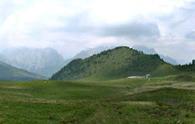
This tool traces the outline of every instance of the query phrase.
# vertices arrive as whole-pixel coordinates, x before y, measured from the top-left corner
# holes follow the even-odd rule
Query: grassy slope
[[[0,62],[0,80],[26,80],[41,79],[45,79],[45,78],[36,74],[31,73],[24,70],[20,69],[17,68],[2,62]]]
[[[68,81],[36,81],[24,83],[16,82],[0,82],[0,123],[11,124],[15,123],[19,124],[26,123],[32,124],[36,123],[41,124],[45,123],[84,124],[90,124],[94,123],[101,124],[127,124],[131,123],[136,124],[195,124],[195,81],[193,78],[187,81],[183,80],[190,78],[185,75],[173,76],[154,78],[150,80],[140,79],[123,79],[108,81],[76,81],[72,82]]]
[[[166,63],[162,60],[160,58],[158,55],[146,55],[133,49],[126,47],[119,47],[114,49],[102,52],[102,53],[95,55],[83,60],[80,59],[72,61],[71,63],[66,66],[60,71],[53,76],[52,79],[56,80],[63,80],[63,79],[67,80],[84,79],[103,80],[112,79],[125,78],[132,75],[140,75],[142,76],[149,73],[153,75],[154,76],[158,76],[167,75],[175,72],[175,69],[170,65]]]

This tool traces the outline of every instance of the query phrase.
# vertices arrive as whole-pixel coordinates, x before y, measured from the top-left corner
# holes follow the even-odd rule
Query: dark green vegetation
[[[195,124],[195,81],[193,75],[189,76],[193,79],[189,81],[184,81],[184,79],[189,77],[178,75],[165,77],[153,78],[151,80],[141,79],[122,79],[106,81],[47,81],[17,82],[0,81],[0,123],[7,124],[60,124],[134,124]]]
[[[37,79],[41,79],[45,78],[38,75],[31,73],[21,69],[19,69],[10,65],[6,64],[2,62],[0,62],[0,80],[30,80]]]
[[[163,76],[171,74],[173,74],[176,72],[175,68],[171,65],[163,61],[157,54],[153,55],[147,55],[142,52],[132,49],[128,47],[117,47],[117,48],[110,50],[105,51],[99,54],[91,56],[91,57],[84,59],[78,59],[74,60],[58,72],[57,73],[53,75],[51,79],[56,80],[65,80],[86,79],[92,79],[99,80],[125,78],[129,76],[142,76],[148,74],[148,73],[153,75],[154,76]]]
[[[176,66],[177,69],[183,72],[195,72],[195,60],[193,60],[193,62],[189,64],[184,65],[180,65]]]

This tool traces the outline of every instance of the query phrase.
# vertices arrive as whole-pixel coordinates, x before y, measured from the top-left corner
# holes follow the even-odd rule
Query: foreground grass
[[[149,80],[141,79],[124,79],[109,81],[103,81],[99,82],[95,81],[43,81],[21,82],[8,82],[0,81],[0,123],[11,124],[38,124],[60,124],[58,123],[65,124],[195,124],[195,82],[192,80],[172,80],[176,77],[165,78],[157,78]]]

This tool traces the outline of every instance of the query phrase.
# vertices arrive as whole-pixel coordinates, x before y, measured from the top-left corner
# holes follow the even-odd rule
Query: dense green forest
[[[181,71],[188,72],[195,72],[195,60],[193,60],[192,63],[183,65],[177,65],[176,68]]]

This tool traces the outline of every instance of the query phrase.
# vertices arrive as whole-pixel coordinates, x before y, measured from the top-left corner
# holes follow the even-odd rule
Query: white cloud
[[[163,52],[176,58],[180,59],[175,53],[181,53],[180,48],[184,45],[190,49],[185,51],[187,55],[194,50],[192,46],[194,44],[192,40],[189,44],[185,36],[194,30],[195,28],[194,22],[195,18],[194,16],[188,16],[190,13],[193,14],[195,0],[8,0],[0,0],[0,47],[2,48],[10,46],[47,47],[53,47],[66,56],[71,56],[82,49],[108,44],[124,44],[132,46],[134,44],[140,44],[155,47],[159,52]],[[148,36],[147,40],[141,39],[132,39],[132,37],[128,38],[122,35],[102,36],[98,34],[98,33],[103,31],[107,26],[114,25],[122,31],[127,30],[133,26],[123,27],[127,24],[137,21],[138,20],[144,23],[149,22],[154,23],[159,30],[159,35],[155,42]],[[136,26],[136,31],[142,31],[143,26]],[[184,58],[188,60],[192,59],[195,55]],[[175,46],[173,55],[172,50],[170,46]],[[148,32],[153,29],[147,28]],[[128,28],[124,30],[121,28]]]

